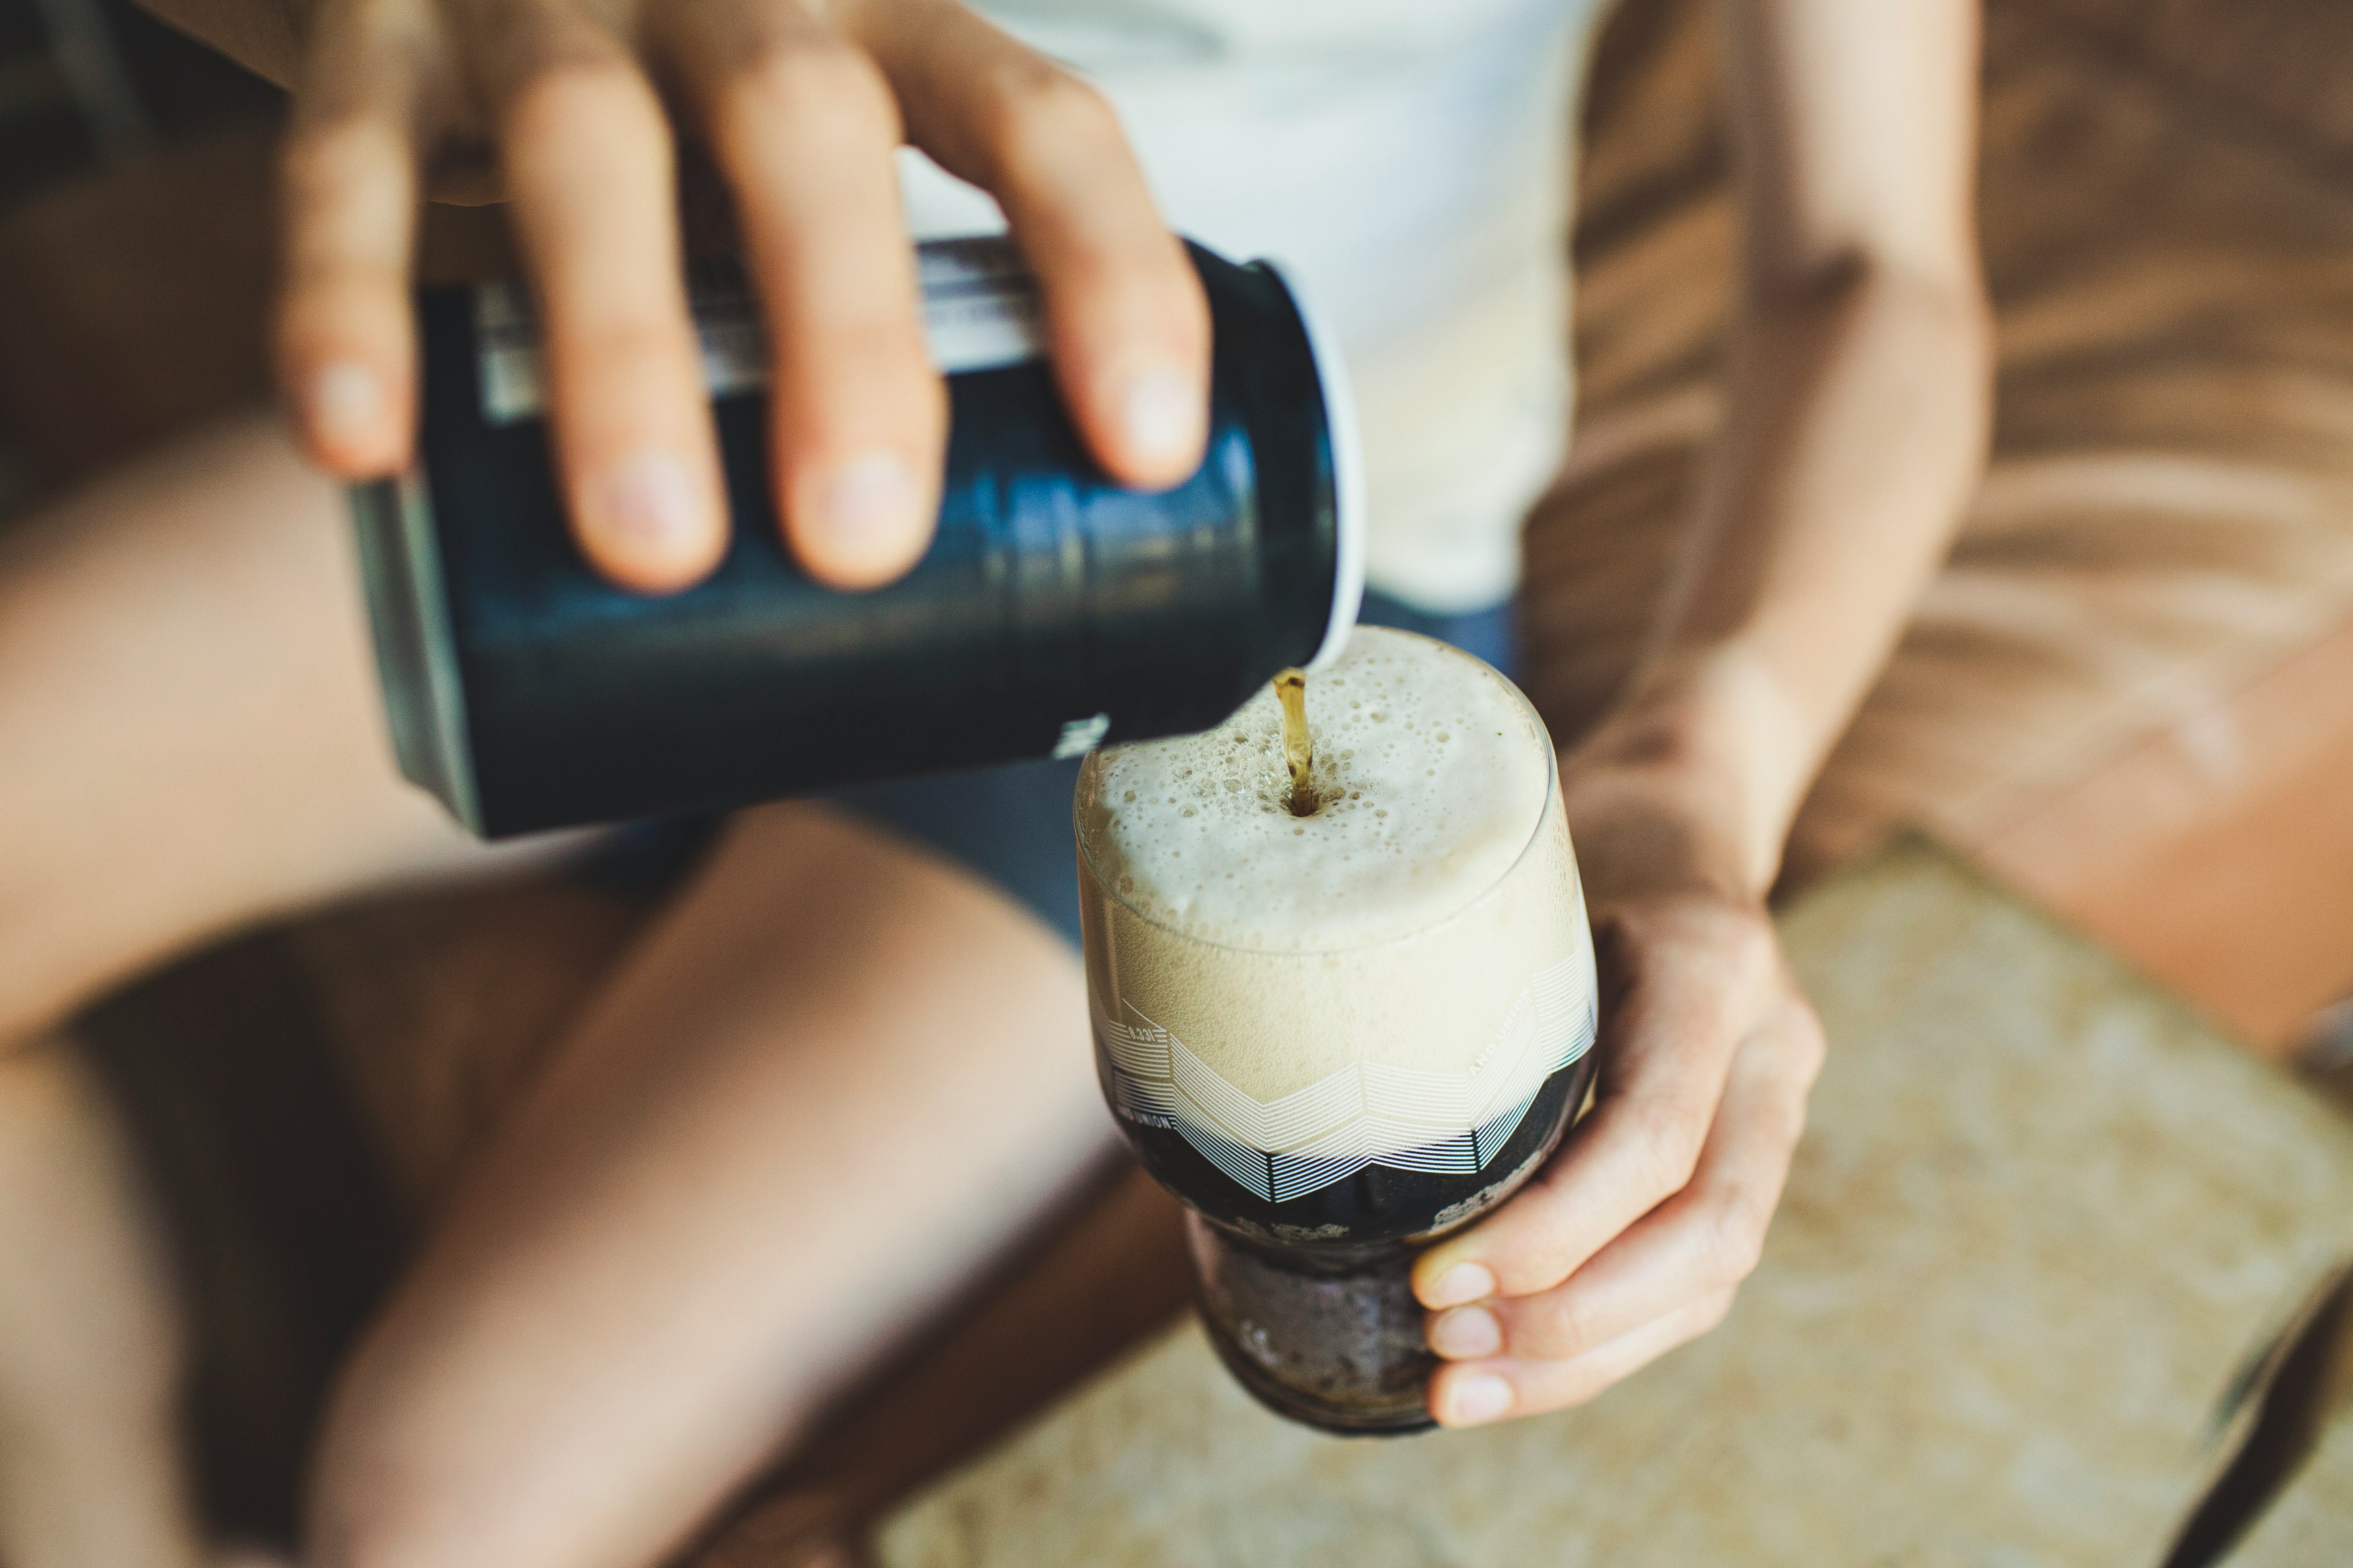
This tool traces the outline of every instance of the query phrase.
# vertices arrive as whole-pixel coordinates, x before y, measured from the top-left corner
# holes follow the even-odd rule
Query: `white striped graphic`
[[[984,370],[1040,358],[1046,350],[1042,310],[1036,282],[1015,247],[999,237],[976,237],[925,242],[917,247],[923,327],[931,357],[943,374]],[[544,406],[543,358],[534,301],[522,285],[501,282],[479,286],[474,300],[481,415],[487,425],[502,426],[540,416]],[[740,268],[725,260],[691,262],[686,281],[707,390],[714,399],[765,388],[768,374],[767,341],[757,302]],[[1101,740],[1109,719],[1099,715],[1067,725],[1055,756],[1079,755]]]
[[[1281,1202],[1311,1193],[1372,1165],[1429,1173],[1468,1174],[1484,1169],[1519,1128],[1546,1080],[1591,1048],[1597,1025],[1593,962],[1588,951],[1536,974],[1515,1000],[1488,1049],[1467,1073],[1437,1073],[1358,1063],[1272,1102],[1260,1101],[1230,1083],[1171,1033],[1124,1004],[1125,1019],[1097,1019],[1097,1037],[1114,1113],[1133,1121],[1175,1129],[1204,1157],[1261,1199]]]

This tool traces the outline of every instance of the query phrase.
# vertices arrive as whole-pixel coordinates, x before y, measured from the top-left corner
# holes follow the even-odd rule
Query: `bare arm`
[[[1694,746],[1728,749],[1724,761],[1741,774],[1740,847],[1747,885],[1762,892],[1805,789],[1889,653],[1915,598],[1941,558],[1979,472],[1989,424],[1989,337],[1972,218],[1978,40],[1975,7],[1957,0],[1891,7],[1863,0],[1719,0],[1733,71],[1736,146],[1746,235],[1729,412],[1672,594],[1611,731],[1630,735],[1666,722]]]
[[[1782,962],[1764,902],[1797,806],[1940,559],[1978,474],[1989,421],[1989,337],[1971,217],[1978,24],[1970,0],[1719,0],[1734,68],[1737,160],[1746,234],[1728,418],[1673,586],[1624,698],[1563,764],[1563,785],[1605,969],[1602,1059],[1594,1109],[1555,1162],[1494,1218],[1424,1256],[1415,1278],[1444,1367],[1430,1392],[1440,1419],[1458,1425],[1577,1404],[1720,1321],[1759,1257],[1824,1050],[1820,1026]]]

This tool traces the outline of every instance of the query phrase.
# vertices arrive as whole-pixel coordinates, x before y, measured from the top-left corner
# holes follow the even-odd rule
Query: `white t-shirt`
[[[1301,281],[1342,342],[1365,434],[1371,584],[1433,612],[1481,609],[1506,598],[1517,581],[1519,521],[1558,467],[1569,417],[1566,247],[1574,106],[1597,0],[975,0],[994,21],[1085,75],[1114,102],[1171,226],[1232,258],[1279,257]],[[1000,223],[987,198],[912,157],[904,169],[911,221],[919,237],[976,231]]]

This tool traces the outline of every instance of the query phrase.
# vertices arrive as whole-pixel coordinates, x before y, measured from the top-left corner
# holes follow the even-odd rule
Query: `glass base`
[[[1411,1293],[1409,1277],[1416,1248],[1401,1244],[1326,1248],[1287,1248],[1254,1243],[1219,1229],[1188,1209],[1186,1219],[1205,1323],[1221,1359],[1244,1387],[1275,1413],[1325,1431],[1344,1435],[1403,1435],[1433,1427],[1425,1389],[1439,1363],[1426,1346],[1425,1310]]]

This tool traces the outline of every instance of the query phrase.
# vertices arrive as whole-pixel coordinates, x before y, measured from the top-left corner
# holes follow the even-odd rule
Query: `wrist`
[[[1714,879],[1750,898],[1761,898],[1778,872],[1786,835],[1815,768],[1818,749],[1787,686],[1754,648],[1735,641],[1668,650],[1643,664],[1618,702],[1562,763],[1570,791],[1615,795],[1628,789],[1691,818],[1713,861]]]

